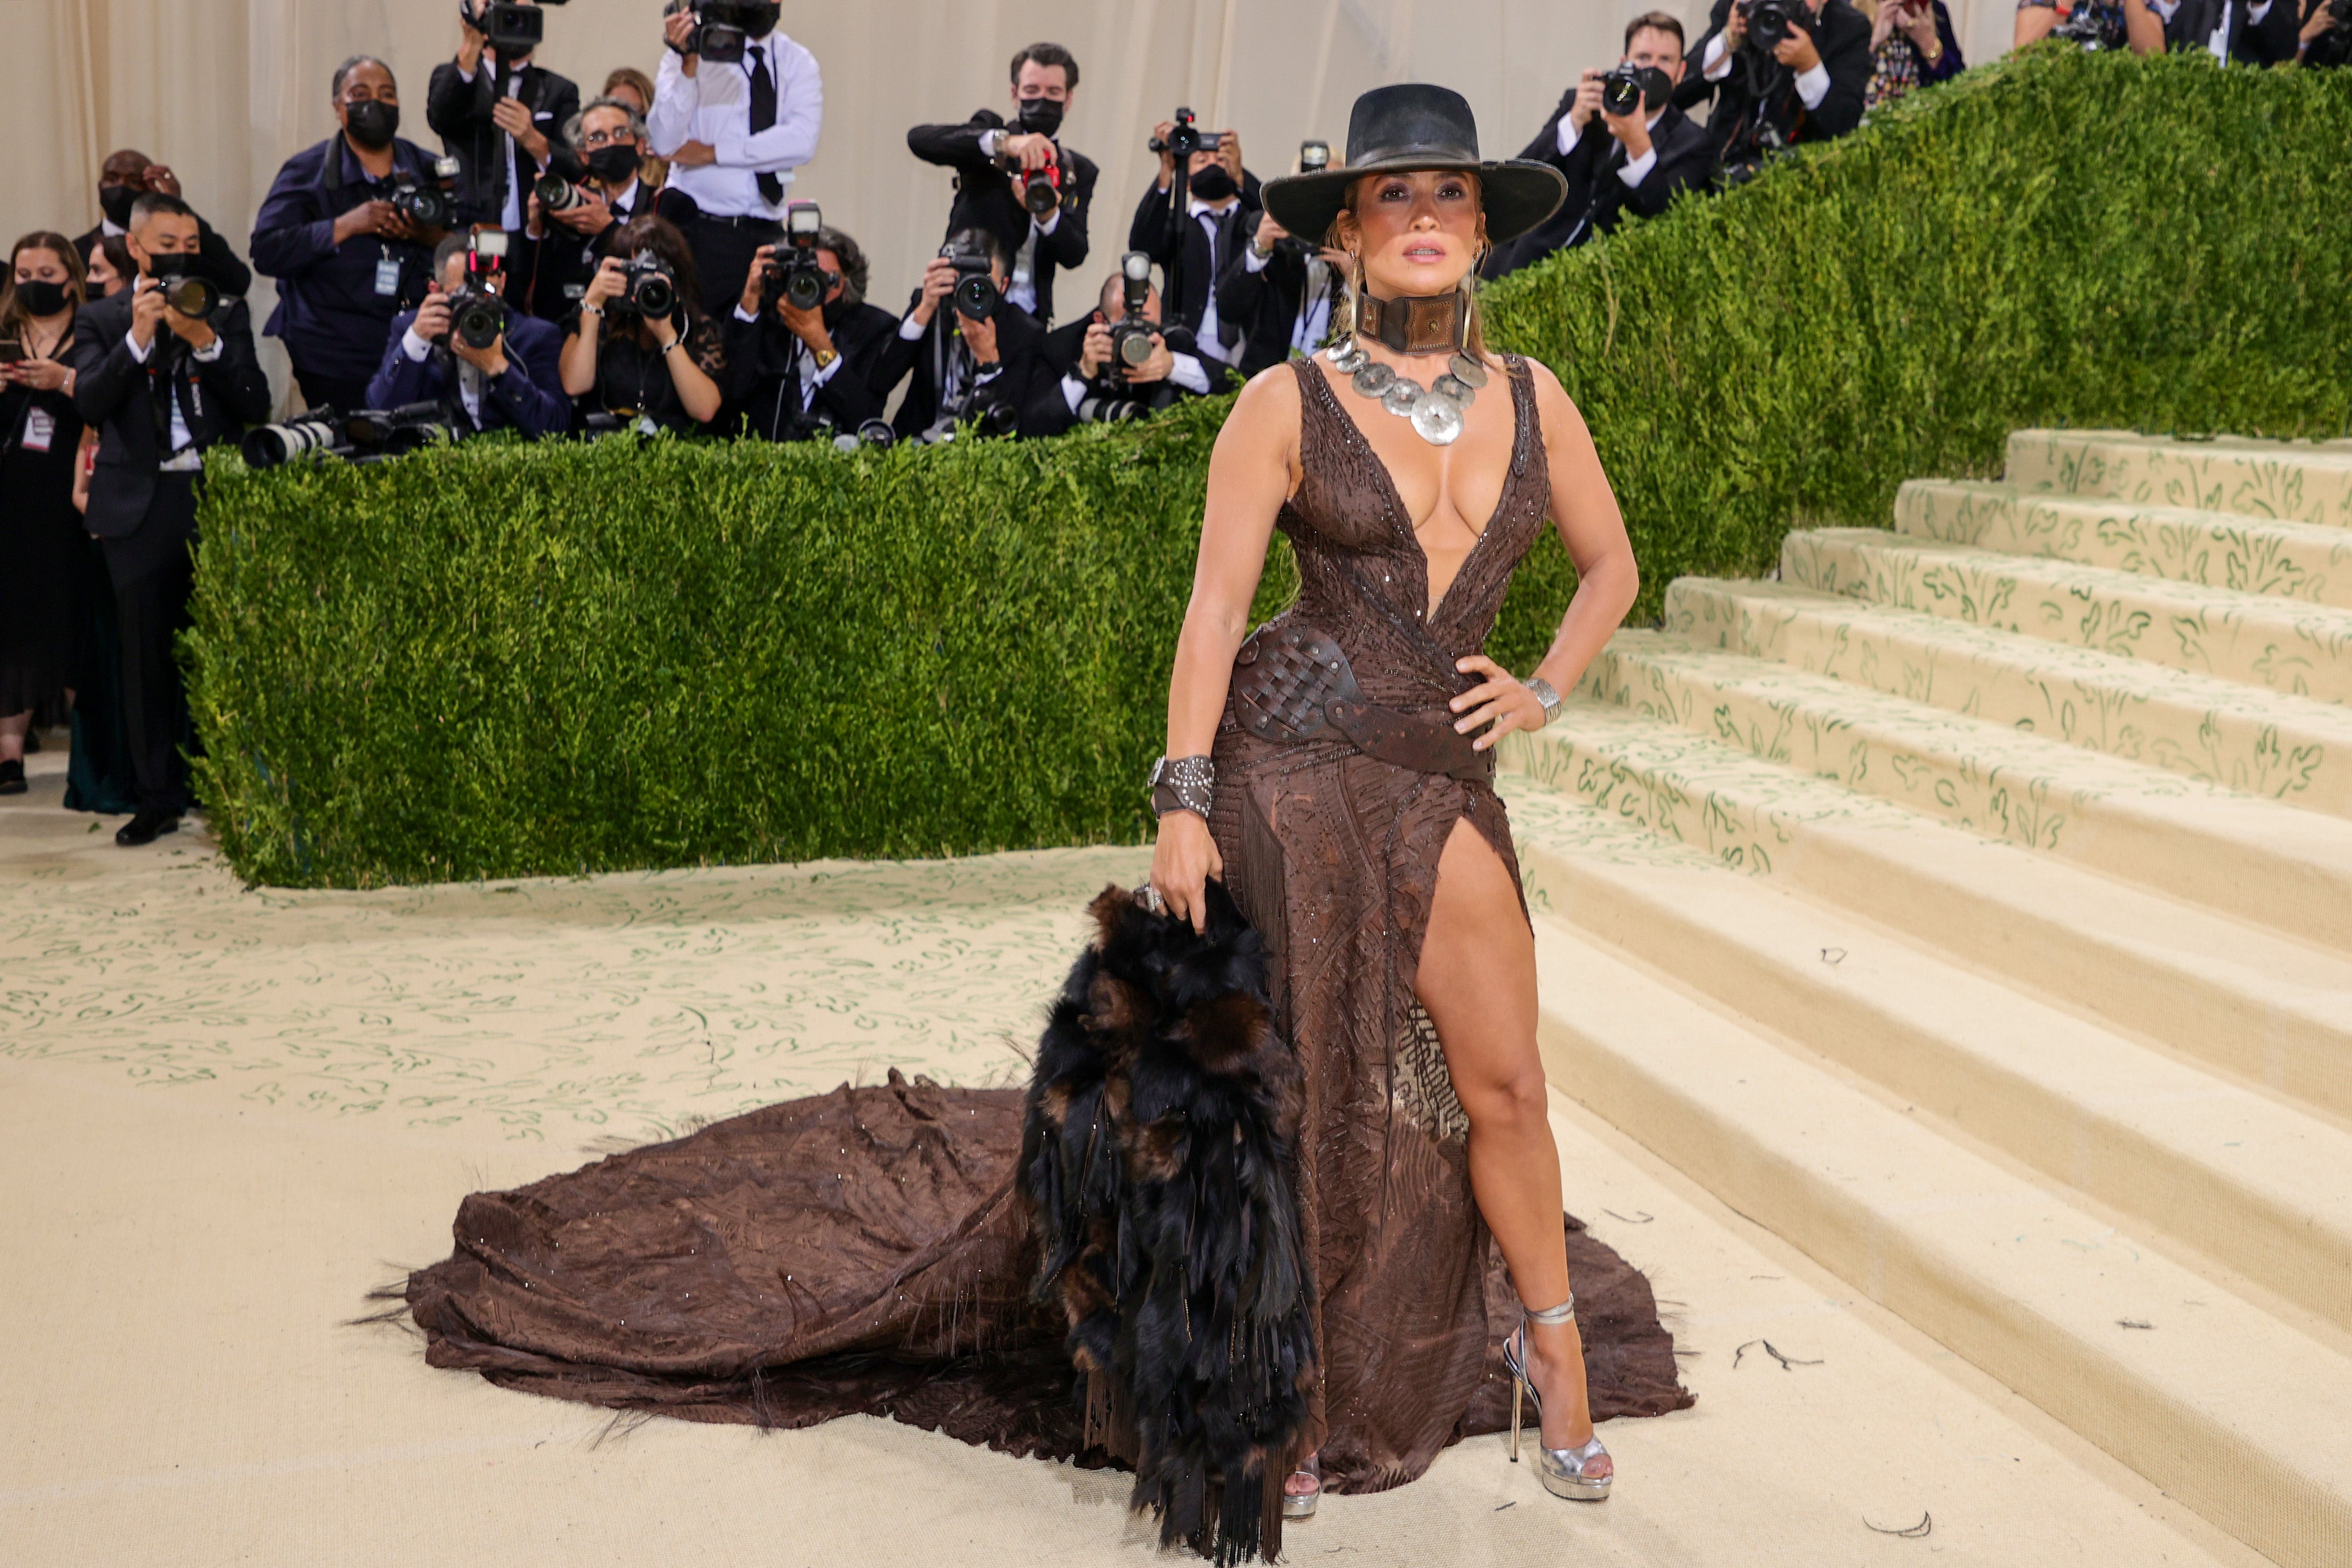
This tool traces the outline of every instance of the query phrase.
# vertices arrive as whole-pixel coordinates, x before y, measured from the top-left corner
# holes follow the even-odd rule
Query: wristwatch
[[[816,369],[821,372],[839,357],[838,350],[830,347],[813,350],[813,356]]]

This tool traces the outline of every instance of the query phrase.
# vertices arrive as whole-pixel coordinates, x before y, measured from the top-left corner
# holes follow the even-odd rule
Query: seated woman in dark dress
[[[666,220],[646,214],[624,225],[565,327],[566,338],[560,362],[563,392],[580,401],[583,413],[613,414],[648,434],[663,429],[687,434],[707,428],[720,412],[725,365],[722,332],[699,311],[700,287],[692,256],[680,231]],[[631,264],[649,252],[667,273],[671,309],[650,315],[631,301]]]
[[[16,242],[0,302],[0,794],[25,793],[24,746],[35,708],[69,695],[87,652],[90,627],[85,539],[71,501],[82,426],[71,399],[74,371],[63,362],[85,295],[84,269],[79,251],[64,235],[37,231]]]

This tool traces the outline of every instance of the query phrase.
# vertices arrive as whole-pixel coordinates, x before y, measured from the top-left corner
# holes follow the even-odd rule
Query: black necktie
[[[768,50],[755,47],[751,51],[753,64],[751,76],[750,131],[755,135],[773,127],[776,121],[778,100],[776,80],[768,64]],[[781,200],[783,189],[781,180],[774,172],[761,172],[757,176],[757,185],[764,200],[772,205]]]

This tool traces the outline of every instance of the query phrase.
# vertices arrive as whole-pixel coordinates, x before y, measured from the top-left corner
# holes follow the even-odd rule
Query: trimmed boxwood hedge
[[[202,794],[231,863],[251,883],[331,886],[829,856],[929,855],[1141,838],[1148,825],[1139,778],[1162,733],[1166,674],[1188,592],[1208,453],[1229,403],[1219,399],[1139,424],[1028,444],[973,442],[873,455],[749,443],[481,444],[364,468],[329,464],[255,475],[216,455],[205,496],[191,653]],[[2352,409],[2352,74],[2223,69],[2200,56],[2143,60],[2049,47],[1913,96],[1849,139],[1499,284],[1486,295],[1495,341],[1550,363],[1589,420],[1643,563],[1643,617],[1674,575],[1766,570],[1790,525],[1882,522],[1904,477],[1996,472],[2008,430],[2034,423],[2335,436]],[[1492,647],[1522,669],[1545,645],[1574,585],[1563,551],[1548,540],[1517,580]],[[1284,601],[1293,579],[1277,545],[1259,609]]]

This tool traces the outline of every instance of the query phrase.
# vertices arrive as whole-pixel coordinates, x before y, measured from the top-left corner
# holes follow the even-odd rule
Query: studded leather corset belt
[[[1415,714],[1366,702],[1345,653],[1332,638],[1312,627],[1270,624],[1255,632],[1237,653],[1232,684],[1236,715],[1245,727],[1264,739],[1297,742],[1332,737],[1343,738],[1363,754],[1395,766],[1470,780],[1491,782],[1496,771],[1494,751],[1474,749],[1473,737],[1454,731],[1452,713]]]

